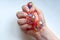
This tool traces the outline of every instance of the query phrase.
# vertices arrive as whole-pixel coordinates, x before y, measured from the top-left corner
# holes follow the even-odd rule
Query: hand
[[[32,7],[29,9],[27,5],[23,5],[22,8],[23,11],[17,12],[17,14],[16,14],[18,19],[17,22],[22,30],[27,34],[28,34],[36,38],[39,36],[40,38],[40,34],[41,30],[37,32],[36,32],[33,30],[28,30],[28,31],[25,29],[30,28],[33,26],[29,24],[26,24],[27,20],[26,19],[27,14],[28,16],[27,12],[31,11],[31,12],[35,10],[36,10],[38,14],[42,19],[42,20],[45,24],[45,21],[42,13],[41,10],[37,9],[33,4]]]
[[[54,35],[53,31],[52,33],[51,31],[47,26],[45,21],[44,16],[41,11],[42,10],[37,9],[33,4],[32,7],[30,9],[26,6],[28,5],[24,5],[23,7],[22,5],[22,10],[24,10],[16,13],[18,14],[16,14],[18,19],[17,22],[22,30],[27,34],[32,36],[36,38],[36,40],[60,40]],[[26,17],[28,14],[26,13],[30,11],[31,12],[35,11],[33,10],[36,10],[40,18],[42,18],[42,20],[44,24],[42,28],[40,29],[42,30],[37,31],[37,32],[33,30],[26,30],[27,28],[31,28],[33,26],[31,25],[26,23],[27,21]]]

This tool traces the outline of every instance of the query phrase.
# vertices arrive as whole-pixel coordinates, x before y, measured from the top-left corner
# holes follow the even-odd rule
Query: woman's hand
[[[36,38],[36,40],[56,40],[54,39],[58,40],[57,39],[53,33],[47,28],[44,17],[41,11],[42,10],[40,10],[33,5],[31,5],[33,6],[29,9],[27,5],[23,5],[22,7],[22,11],[18,12],[17,11],[17,15],[16,13],[18,19],[17,22],[22,30],[27,34],[32,36]],[[43,24],[44,22],[44,26],[40,29],[42,30],[36,32],[33,30],[26,30],[27,28],[31,28],[33,26],[29,24],[27,24],[27,20],[26,17],[28,14],[26,13],[30,11],[31,12],[35,11],[33,10],[36,10],[40,18],[42,18]],[[52,34],[51,35],[51,33],[52,33]]]
[[[27,21],[26,17],[28,15],[27,12],[29,12],[29,11],[33,12],[35,9],[40,17],[42,17],[42,14],[40,10],[36,8],[32,3],[32,7],[29,9],[27,5],[24,5],[22,6],[22,11],[19,12],[17,12],[18,21],[17,21],[20,26],[20,27],[24,32],[32,36],[36,37],[37,35],[40,31],[36,32],[34,30],[29,30],[28,31],[26,30],[27,28],[31,28],[33,26],[29,24],[26,24]],[[42,18],[43,19],[43,18]],[[44,21],[44,20],[43,20]]]

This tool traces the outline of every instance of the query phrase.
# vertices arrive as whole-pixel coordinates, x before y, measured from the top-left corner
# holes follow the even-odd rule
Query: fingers
[[[20,18],[22,19],[18,19],[18,21],[17,21],[19,25],[25,24],[27,21],[25,18]]]
[[[36,10],[39,16],[42,12],[40,12],[42,11],[37,8],[36,7],[31,1],[29,4],[32,5],[30,9],[28,6],[29,5],[24,5],[22,6],[22,10],[25,12],[34,12]]]
[[[27,13],[25,12],[17,12],[16,16],[19,18],[25,18],[27,15]]]
[[[16,12],[18,13],[16,14],[18,18],[19,18],[17,22],[18,22],[19,25],[21,25],[21,28],[24,29],[28,28],[30,26],[31,28],[31,25],[26,24],[26,22],[27,22],[25,18],[26,18],[27,14],[27,12],[30,12],[28,11],[32,12],[36,10],[39,16],[40,14],[40,17],[42,12],[38,9],[32,4],[32,7],[29,9],[27,5],[22,6],[22,10],[24,11],[20,12]],[[22,25],[23,24],[25,25]]]
[[[31,12],[36,11],[37,13],[37,14],[42,21],[43,19],[44,24],[45,22],[46,24],[44,16],[41,10],[36,7],[35,5],[30,2],[30,6],[31,4],[32,6],[30,9]]]
[[[23,4],[22,9],[24,12],[29,12],[29,7],[28,9],[27,5],[24,5]]]
[[[25,25],[21,25],[21,29],[24,30],[28,29],[26,28],[31,28],[32,26],[28,24],[23,24]]]
[[[30,9],[30,12],[34,12],[35,11],[35,7],[33,5]]]
[[[26,12],[33,12],[35,10],[34,6],[30,3],[32,6],[29,10],[28,5],[24,5],[22,6],[22,10]]]

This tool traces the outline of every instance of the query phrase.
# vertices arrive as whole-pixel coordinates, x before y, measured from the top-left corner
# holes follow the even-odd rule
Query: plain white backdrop
[[[48,26],[56,35],[56,36],[60,38],[60,0],[0,0],[0,40],[33,40],[29,38],[31,37],[27,37],[24,33],[23,34],[19,27],[17,23],[17,19],[16,14],[17,11],[21,11],[21,9],[22,5],[26,4],[31,1],[35,4],[33,5],[35,5],[40,9],[41,9],[44,15]]]

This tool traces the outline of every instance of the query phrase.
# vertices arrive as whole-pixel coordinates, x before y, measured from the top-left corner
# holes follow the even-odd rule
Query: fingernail
[[[31,2],[28,3],[28,8],[30,9],[32,7],[33,3]]]

